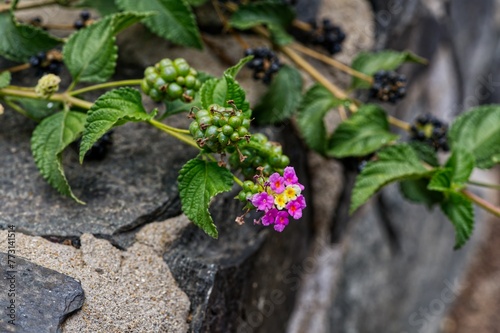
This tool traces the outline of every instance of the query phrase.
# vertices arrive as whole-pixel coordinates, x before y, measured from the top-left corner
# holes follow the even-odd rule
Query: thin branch
[[[134,79],[130,80],[125,80],[108,82],[87,87],[72,91],[69,94],[73,96],[96,90],[104,89],[113,87],[124,86],[140,85],[142,81],[142,79]]]
[[[500,185],[486,183],[470,180],[469,179],[468,184],[481,187],[497,190],[500,190]]]
[[[464,195],[475,203],[480,207],[499,218],[500,216],[500,208],[495,206],[489,202],[480,197],[465,189],[461,191]]]

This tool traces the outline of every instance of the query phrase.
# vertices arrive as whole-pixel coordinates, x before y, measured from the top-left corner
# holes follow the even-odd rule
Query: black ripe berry
[[[433,147],[436,151],[440,149],[444,151],[448,151],[449,149],[446,136],[448,127],[445,123],[433,116],[429,114],[425,114],[418,117],[415,122],[411,127],[411,139],[416,141],[420,141],[425,143]]]
[[[372,86],[370,90],[370,96],[384,102],[396,103],[399,100],[405,97],[406,93],[406,85],[407,81],[405,76],[396,72],[392,71],[384,71],[382,70],[373,75],[373,82]]]
[[[79,30],[89,25],[92,21],[90,12],[86,10],[84,10],[80,12],[79,19],[75,20],[74,24],[73,25],[76,30]]]
[[[304,44],[308,44],[317,45],[325,49],[331,55],[338,53],[342,51],[342,45],[346,37],[345,33],[339,26],[333,25],[329,19],[323,19],[321,24],[318,24],[314,21],[310,22],[311,29],[307,31],[301,29],[297,29],[293,31],[295,37]]]
[[[62,66],[62,56],[60,52],[56,50],[52,50],[47,52],[40,52],[36,55],[29,58],[29,63],[31,67],[35,69],[35,74],[38,78],[46,74],[53,74],[57,75],[60,73]]]
[[[245,56],[253,55],[255,57],[246,65],[254,71],[253,78],[256,80],[262,80],[266,84],[270,83],[274,74],[281,68],[281,64],[279,59],[273,51],[268,48],[264,47],[260,47],[253,49],[245,49]]]

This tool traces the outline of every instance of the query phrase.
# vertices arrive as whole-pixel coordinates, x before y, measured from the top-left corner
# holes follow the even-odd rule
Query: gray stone
[[[2,304],[2,312],[0,320],[0,332],[34,333],[45,332],[49,333],[62,332],[61,325],[68,316],[81,308],[84,302],[84,292],[80,283],[74,279],[53,270],[42,267],[20,257],[8,257],[7,253],[0,252],[1,272],[0,288],[2,292],[0,296],[0,304]],[[8,258],[12,261],[13,267],[8,266]],[[11,305],[15,307],[10,309]]]

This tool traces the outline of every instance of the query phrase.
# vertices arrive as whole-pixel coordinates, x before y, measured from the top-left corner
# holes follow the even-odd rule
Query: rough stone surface
[[[84,300],[84,292],[79,282],[72,278],[50,269],[42,267],[20,257],[8,257],[7,253],[0,252],[1,273],[0,287],[2,291],[0,295],[0,303],[2,307],[2,315],[0,319],[0,332],[36,333],[43,332],[52,333],[61,332],[61,324],[69,315],[82,307]],[[13,267],[8,267],[9,263],[13,263]]]
[[[167,248],[169,241],[168,233],[177,234],[189,221],[183,216],[146,226],[151,232],[142,231],[140,238],[126,251],[119,250],[111,245],[108,241],[96,238],[89,234],[81,235],[81,249],[49,242],[39,237],[31,237],[17,232],[16,253],[41,266],[56,270],[79,280],[85,292],[85,303],[81,310],[64,322],[63,327],[64,332],[108,332],[112,333],[135,332],[186,332],[188,328],[187,321],[190,303],[186,295],[180,290],[160,254],[154,250],[158,247]],[[6,251],[7,231],[0,231],[0,251]],[[25,291],[31,295],[26,300],[36,299],[37,290],[30,288]],[[162,234],[166,237],[157,237]],[[20,288],[25,285],[19,284]]]

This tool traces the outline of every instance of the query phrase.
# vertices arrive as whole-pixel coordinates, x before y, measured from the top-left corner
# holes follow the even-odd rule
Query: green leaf
[[[124,10],[144,12],[152,11],[158,14],[144,20],[144,24],[154,33],[161,37],[181,45],[202,49],[203,46],[195,18],[189,5],[186,0],[150,0],[146,1],[128,0],[116,0],[117,5]]]
[[[33,133],[31,141],[31,147],[35,162],[42,175],[48,182],[48,183],[62,194],[70,197],[79,203],[84,204],[73,193],[65,176],[62,164],[62,152],[68,145],[79,137],[83,131],[86,115],[80,112],[64,111],[55,114],[45,119],[38,125]]]
[[[188,4],[192,6],[199,6],[207,2],[207,0],[187,0]]]
[[[236,78],[237,75],[242,68],[255,57],[251,55],[241,59],[237,64],[229,68],[225,71],[224,70],[224,75],[228,75],[232,77],[232,78]]]
[[[26,112],[28,116],[34,120],[39,122],[48,117],[61,110],[62,110],[62,104],[60,103],[44,100],[33,99],[27,98],[19,98],[11,98],[12,101],[20,105]]]
[[[436,150],[432,147],[422,142],[417,141],[413,141],[409,143],[409,144],[414,151],[418,155],[419,159],[433,167],[438,167],[440,164],[437,155]]]
[[[226,73],[222,79],[210,79],[203,84],[200,91],[201,101],[203,108],[208,109],[213,103],[221,106],[230,107],[229,100],[233,100],[238,109],[247,115],[251,112],[249,104],[246,100],[246,94],[237,81],[231,76]]]
[[[30,57],[42,51],[46,51],[55,47],[63,41],[52,36],[43,30],[31,25],[22,24],[17,22],[14,16],[11,12],[7,11],[7,12],[0,13],[0,29],[2,37],[0,39],[0,55],[12,61],[21,62],[27,62]]]
[[[470,237],[473,231],[474,225],[474,213],[473,206],[470,200],[457,193],[450,193],[448,199],[441,204],[441,209],[451,221],[455,228],[456,234],[456,238],[455,249],[462,247]]]
[[[447,193],[454,190],[452,190],[452,184],[453,170],[451,169],[448,168],[444,169],[440,169],[435,172],[430,181],[428,185],[428,190],[443,192]]]
[[[165,112],[161,117],[163,119],[169,116],[180,113],[184,112],[188,112],[194,107],[202,108],[201,107],[201,102],[198,96],[196,96],[196,97],[192,102],[188,103],[186,103],[180,100],[169,101],[165,101],[164,103],[166,107],[166,111]]]
[[[11,74],[9,71],[5,71],[0,73],[0,89],[3,88],[7,87],[10,83],[11,79]]]
[[[326,88],[319,84],[316,84],[306,92],[298,108],[297,123],[302,136],[309,147],[314,150],[322,154],[325,152],[327,144],[327,135],[325,125],[323,119],[327,112],[333,108],[341,105],[342,101],[334,97]]]
[[[248,29],[261,24],[273,24],[285,27],[291,24],[291,23],[295,17],[295,13],[287,5],[275,3],[253,3],[239,6],[237,11],[232,16],[229,23],[234,27],[240,29]]]
[[[117,47],[115,44],[115,35],[124,29],[150,15],[150,13],[129,13],[119,13],[105,18],[98,22],[91,25],[72,34],[69,38],[63,50],[64,61],[70,72],[75,82],[103,82],[109,79],[113,74],[115,70],[117,57]]]
[[[376,105],[367,104],[363,106],[347,120],[342,122],[337,128],[330,139],[328,143],[327,155],[338,158],[342,158],[352,156],[364,156],[377,150],[387,144],[399,138],[399,136],[389,131],[389,124],[386,113],[383,109]]]
[[[392,182],[397,181],[413,179],[417,179],[426,176],[429,172],[421,163],[416,154],[408,144],[400,144],[388,147],[382,150],[378,154],[378,160],[368,162],[366,166],[358,176],[353,190],[350,211],[352,213],[363,204],[376,192],[384,186]]]
[[[487,105],[474,108],[468,112],[455,119],[449,131],[448,135],[452,148],[458,147],[466,149],[473,154],[476,160],[476,166],[483,169],[491,168],[495,164],[494,157],[500,154],[500,105]]]
[[[416,180],[408,180],[400,182],[400,188],[401,192],[405,198],[411,201],[418,203],[425,204],[429,208],[438,203],[440,203],[444,200],[444,196],[441,192],[429,190],[428,188],[429,180],[424,178]]]
[[[141,95],[138,90],[130,88],[119,88],[106,93],[97,99],[88,112],[87,119],[80,146],[80,163],[82,163],[86,153],[99,138],[116,125],[120,125],[130,121],[137,122],[151,120],[155,115],[155,113],[148,114],[142,104]]]
[[[103,16],[114,14],[120,10],[113,1],[107,0],[84,0],[78,4],[78,7],[87,7],[94,8]]]
[[[210,236],[214,238],[218,238],[218,231],[211,217],[208,209],[212,198],[220,193],[230,191],[233,184],[233,177],[230,171],[225,168],[219,167],[216,162],[207,162],[196,158],[187,162],[180,171],[178,179],[182,210],[191,221],[203,230]]]
[[[452,154],[444,167],[452,169],[452,174],[451,178],[453,183],[459,185],[464,185],[468,180],[474,168],[475,164],[475,158],[470,152],[465,149],[461,147],[453,147]]]
[[[372,75],[381,70],[394,70],[401,66],[404,62],[411,62],[423,64],[427,64],[427,60],[420,57],[408,51],[400,52],[389,50],[377,52],[361,52],[354,60],[352,64],[352,68],[365,74]],[[350,88],[368,88],[371,86],[365,81],[355,77],[354,77]]]
[[[270,124],[282,121],[292,116],[292,115],[297,108],[300,102],[303,83],[302,77],[299,71],[293,67],[286,65],[284,65],[273,80],[268,90],[259,103],[254,109],[254,115],[258,123]]]

